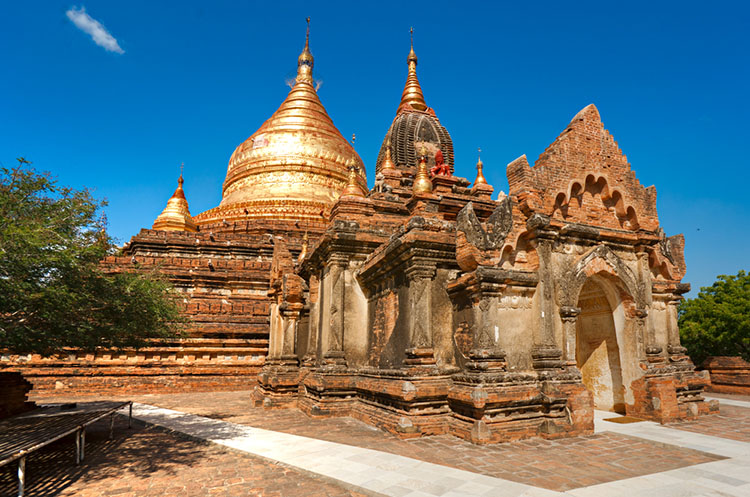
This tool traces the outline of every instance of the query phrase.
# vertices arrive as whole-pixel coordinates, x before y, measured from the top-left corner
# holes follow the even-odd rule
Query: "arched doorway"
[[[583,382],[594,398],[594,405],[598,409],[625,413],[625,404],[620,351],[618,344],[616,325],[613,313],[613,308],[603,286],[593,279],[589,279],[583,286],[579,295],[578,307],[582,310],[577,320],[576,341],[576,358],[577,366],[581,370]]]

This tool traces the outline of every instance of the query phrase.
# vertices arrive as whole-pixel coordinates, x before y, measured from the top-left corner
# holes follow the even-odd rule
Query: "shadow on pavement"
[[[127,416],[117,415],[115,422],[113,439],[109,439],[109,419],[101,420],[88,427],[86,434],[85,460],[79,467],[74,464],[75,443],[73,435],[64,438],[27,456],[26,497],[58,495],[85,475],[87,480],[97,480],[109,478],[130,476],[144,478],[158,471],[170,473],[182,465],[193,465],[199,463],[204,456],[207,443],[178,437],[160,428],[146,425],[134,420],[132,429],[127,429]],[[17,464],[13,462],[0,468],[0,496],[14,496],[17,491]]]

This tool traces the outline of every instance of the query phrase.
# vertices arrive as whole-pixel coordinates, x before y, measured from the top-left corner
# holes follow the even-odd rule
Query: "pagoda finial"
[[[309,15],[306,19],[307,26],[306,33],[306,41],[305,46],[309,51],[309,44],[310,24],[310,19]]]
[[[482,184],[484,185],[488,184],[483,174],[483,164],[481,160],[481,148],[478,148],[478,161],[476,165],[477,171],[477,176],[474,183],[474,186]]]
[[[408,74],[398,111],[399,112],[406,108],[410,108],[420,111],[424,111],[428,109],[416,74],[416,68],[418,59],[414,51],[413,42],[413,28],[410,28],[411,48],[407,58],[408,68]]]
[[[312,77],[312,73],[314,62],[314,58],[309,48],[310,21],[310,17],[306,17],[307,24],[306,39],[304,48],[298,59],[297,82],[304,82],[312,84],[313,80]]]

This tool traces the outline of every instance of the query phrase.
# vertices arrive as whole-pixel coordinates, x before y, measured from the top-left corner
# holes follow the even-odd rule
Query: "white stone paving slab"
[[[133,403],[133,416],[143,421],[333,479],[376,495],[395,497],[465,497],[475,496],[510,497],[550,497],[554,496],[603,497],[750,497],[750,444],[742,442],[669,428],[653,422],[643,422],[623,424],[605,421],[619,415],[609,412],[595,411],[595,433],[612,432],[719,455],[727,459],[572,490],[562,493],[379,451],[235,424],[148,405]],[[719,399],[722,403],[750,408],[750,402]]]
[[[606,418],[618,417],[619,415],[609,412],[595,410],[595,433],[613,432],[691,449],[731,458],[736,457],[750,456],[750,444],[734,440],[722,438],[671,428],[649,421],[622,424],[606,421]]]

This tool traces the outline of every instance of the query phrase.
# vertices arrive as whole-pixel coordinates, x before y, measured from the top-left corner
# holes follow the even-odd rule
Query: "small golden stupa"
[[[483,163],[481,159],[481,147],[478,150],[478,160],[476,165],[477,171],[477,175],[473,185],[486,185],[488,184],[483,174]]]
[[[178,181],[178,187],[168,201],[166,207],[153,223],[152,229],[156,230],[175,231],[182,231],[197,232],[197,226],[189,212],[189,207],[184,193],[183,186],[184,180],[181,172]]]
[[[201,225],[218,222],[254,219],[283,220],[322,223],[326,222],[331,208],[349,182],[349,166],[356,168],[356,181],[362,191],[367,191],[366,173],[361,159],[352,146],[337,129],[318,98],[312,76],[314,60],[309,48],[309,17],[305,47],[299,57],[295,84],[277,111],[249,138],[236,148],[230,159],[223,189],[223,198],[219,206],[196,216],[196,222]]]

